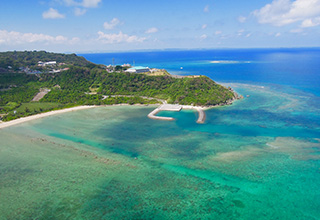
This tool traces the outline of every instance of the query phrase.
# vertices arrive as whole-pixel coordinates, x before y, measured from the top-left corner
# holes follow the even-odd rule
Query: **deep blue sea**
[[[213,50],[198,50],[176,51],[138,52],[114,53],[84,54],[78,54],[93,62],[108,65],[113,63],[114,58],[114,65],[121,65],[127,63],[138,66],[146,66],[154,68],[162,68],[168,70],[171,74],[186,75],[205,75],[218,82],[236,82],[256,84],[262,84],[266,83],[286,85],[301,89],[305,91],[309,91],[316,95],[320,96],[320,48],[301,48],[297,49],[235,49]]]
[[[174,121],[151,120],[147,116],[156,106],[115,106],[99,107],[56,115],[32,121],[0,130],[0,219],[150,219],[169,220],[173,219],[266,220],[320,220],[320,49],[302,49],[261,49],[165,51],[92,54],[80,54],[92,62],[108,65],[114,62],[120,65],[126,63],[168,70],[171,74],[186,75],[192,74],[205,75],[226,86],[230,86],[245,98],[230,105],[206,110],[206,123],[196,124],[197,112],[186,110],[179,112],[161,112],[160,115],[175,117]]]

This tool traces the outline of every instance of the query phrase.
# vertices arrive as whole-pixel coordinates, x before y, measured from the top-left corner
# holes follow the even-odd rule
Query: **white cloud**
[[[300,28],[298,29],[294,29],[290,30],[290,33],[302,33],[303,31],[304,30]]]
[[[133,43],[138,42],[140,43],[146,40],[146,38],[145,37],[141,37],[141,38],[134,35],[129,36],[131,35],[123,34],[120,30],[119,34],[106,34],[100,31],[98,33],[98,40],[102,42],[107,44],[120,43],[126,42],[127,43]]]
[[[43,12],[42,16],[44,17],[42,18],[49,19],[56,19],[65,18],[65,15],[59,13],[56,9],[51,8],[47,11]]]
[[[82,4],[80,4],[84,7],[89,8],[93,8],[98,7],[98,6],[101,1],[102,0],[83,0]]]
[[[205,12],[209,12],[209,5],[206,5],[203,10]]]
[[[215,35],[221,35],[222,33],[222,31],[215,31]]]
[[[68,6],[79,6],[87,8],[94,8],[98,7],[98,6],[101,1],[102,0],[83,0],[79,2],[74,0],[64,0],[64,3]]]
[[[80,38],[76,37],[73,37],[72,39],[67,42],[70,44],[76,44],[80,42]]]
[[[159,31],[156,27],[151,27],[153,28],[149,28],[148,31],[147,29],[145,33],[148,34],[155,33]]]
[[[66,4],[64,5],[71,6],[75,6],[76,4],[80,4],[78,3],[73,0],[64,0],[62,1]]]
[[[202,27],[202,29],[206,29],[207,28],[207,24],[203,24]]]
[[[312,27],[320,25],[320,17],[318,17],[311,19],[307,19],[302,22],[301,27]]]
[[[13,45],[25,44],[36,43],[48,43],[53,44],[51,43],[58,44],[71,44],[79,42],[80,38],[73,38],[70,40],[66,37],[61,35],[55,36],[48,35],[44,34],[26,33],[22,33],[14,31],[0,30],[0,44]]]
[[[292,2],[289,0],[274,0],[271,4],[266,5],[260,9],[253,12],[253,15],[255,15],[260,23],[265,24],[271,24],[277,26],[282,26],[290,24],[297,22],[301,22],[301,27],[310,27],[320,25],[319,18],[320,20],[320,0],[295,0]]]
[[[81,16],[85,14],[87,10],[86,9],[76,8],[74,10],[74,14],[77,16]]]
[[[277,33],[276,32],[275,37],[280,37],[281,35],[281,33]]]
[[[245,31],[244,29],[240,29],[242,30],[238,30],[237,34],[238,36],[242,36]]]
[[[208,36],[205,34],[204,34],[200,36],[200,40],[204,40],[207,39]]]
[[[105,29],[110,30],[114,28],[118,25],[120,24],[120,22],[118,18],[114,18],[109,22],[105,22],[103,25]]]
[[[244,23],[245,22],[247,18],[243,16],[239,16],[238,19],[238,20],[240,23]]]

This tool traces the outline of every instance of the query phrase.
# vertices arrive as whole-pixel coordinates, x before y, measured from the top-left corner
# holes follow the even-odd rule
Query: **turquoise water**
[[[196,124],[197,112],[186,110],[179,112],[162,112],[158,115],[175,117],[176,121],[165,121],[151,120],[146,116],[155,106],[120,106],[100,107],[52,116],[0,130],[0,219],[252,219],[320,219],[320,117],[319,98],[316,94],[317,88],[311,84],[305,84],[305,90],[297,84],[292,86],[267,82],[243,83],[224,82],[226,86],[230,86],[245,97],[232,105],[206,110],[206,124]]]

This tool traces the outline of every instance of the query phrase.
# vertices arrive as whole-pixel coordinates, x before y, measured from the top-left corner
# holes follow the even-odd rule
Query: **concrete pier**
[[[158,114],[161,110],[158,108],[155,109],[151,112],[148,114],[148,117],[152,119],[161,120],[173,121],[174,119],[175,118],[169,117],[164,117],[156,116],[156,114]]]
[[[188,109],[195,110],[197,111],[199,115],[197,120],[198,121],[196,122],[201,124],[205,122],[206,116],[206,115],[204,111],[201,107],[193,106],[185,105],[180,106],[183,108],[181,109]]]
[[[183,106],[178,105],[168,104],[164,104],[162,105],[157,108],[161,111],[174,111],[178,112],[181,111],[182,107]]]
[[[148,117],[152,119],[160,120],[164,120],[171,121],[175,119],[171,117],[165,117],[155,116],[161,111],[175,111],[177,112],[182,110],[180,109],[187,109],[196,110],[199,114],[199,116],[196,122],[201,124],[205,122],[206,115],[205,114],[205,113],[201,107],[190,106],[186,105],[176,105],[168,104],[165,104],[161,105],[157,108],[148,114]]]
[[[206,116],[205,111],[204,113],[203,109],[197,108],[198,114],[199,112],[199,116],[197,122],[198,123],[204,124],[203,123],[205,122]]]

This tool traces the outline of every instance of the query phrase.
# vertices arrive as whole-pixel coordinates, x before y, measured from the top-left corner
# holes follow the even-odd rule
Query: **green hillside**
[[[74,55],[67,55],[42,52],[11,52],[1,53],[3,66],[8,66],[5,60],[11,61],[12,56],[17,55],[19,62],[15,61],[15,66],[31,65],[37,63],[39,59],[46,61],[44,57],[48,60],[54,59],[58,62],[69,63],[69,66],[59,72],[47,72],[39,74],[29,74],[14,70],[13,68],[8,72],[0,72],[0,110],[3,120],[9,120],[27,115],[35,114],[43,111],[70,106],[81,105],[98,105],[123,103],[132,104],[139,103],[143,104],[160,103],[159,99],[165,100],[169,103],[188,105],[206,106],[223,105],[230,103],[235,97],[234,92],[216,83],[212,80],[205,76],[190,78],[175,78],[170,75],[151,76],[151,75],[120,72],[107,72],[103,66],[93,64],[81,57]],[[34,96],[39,92],[40,88],[46,88],[49,92],[38,102],[44,104],[30,105],[26,105],[26,103],[31,103]],[[54,105],[47,104],[54,103]]]
[[[31,69],[36,69],[41,70],[41,68],[38,68],[38,62],[40,61],[44,62],[55,61],[58,63],[56,64],[63,63],[69,65],[85,66],[93,63],[87,61],[84,57],[80,57],[75,54],[52,53],[44,51],[10,51],[8,52],[0,52],[0,72],[6,72],[12,70],[16,71],[21,70],[18,68],[24,67],[28,67]]]

